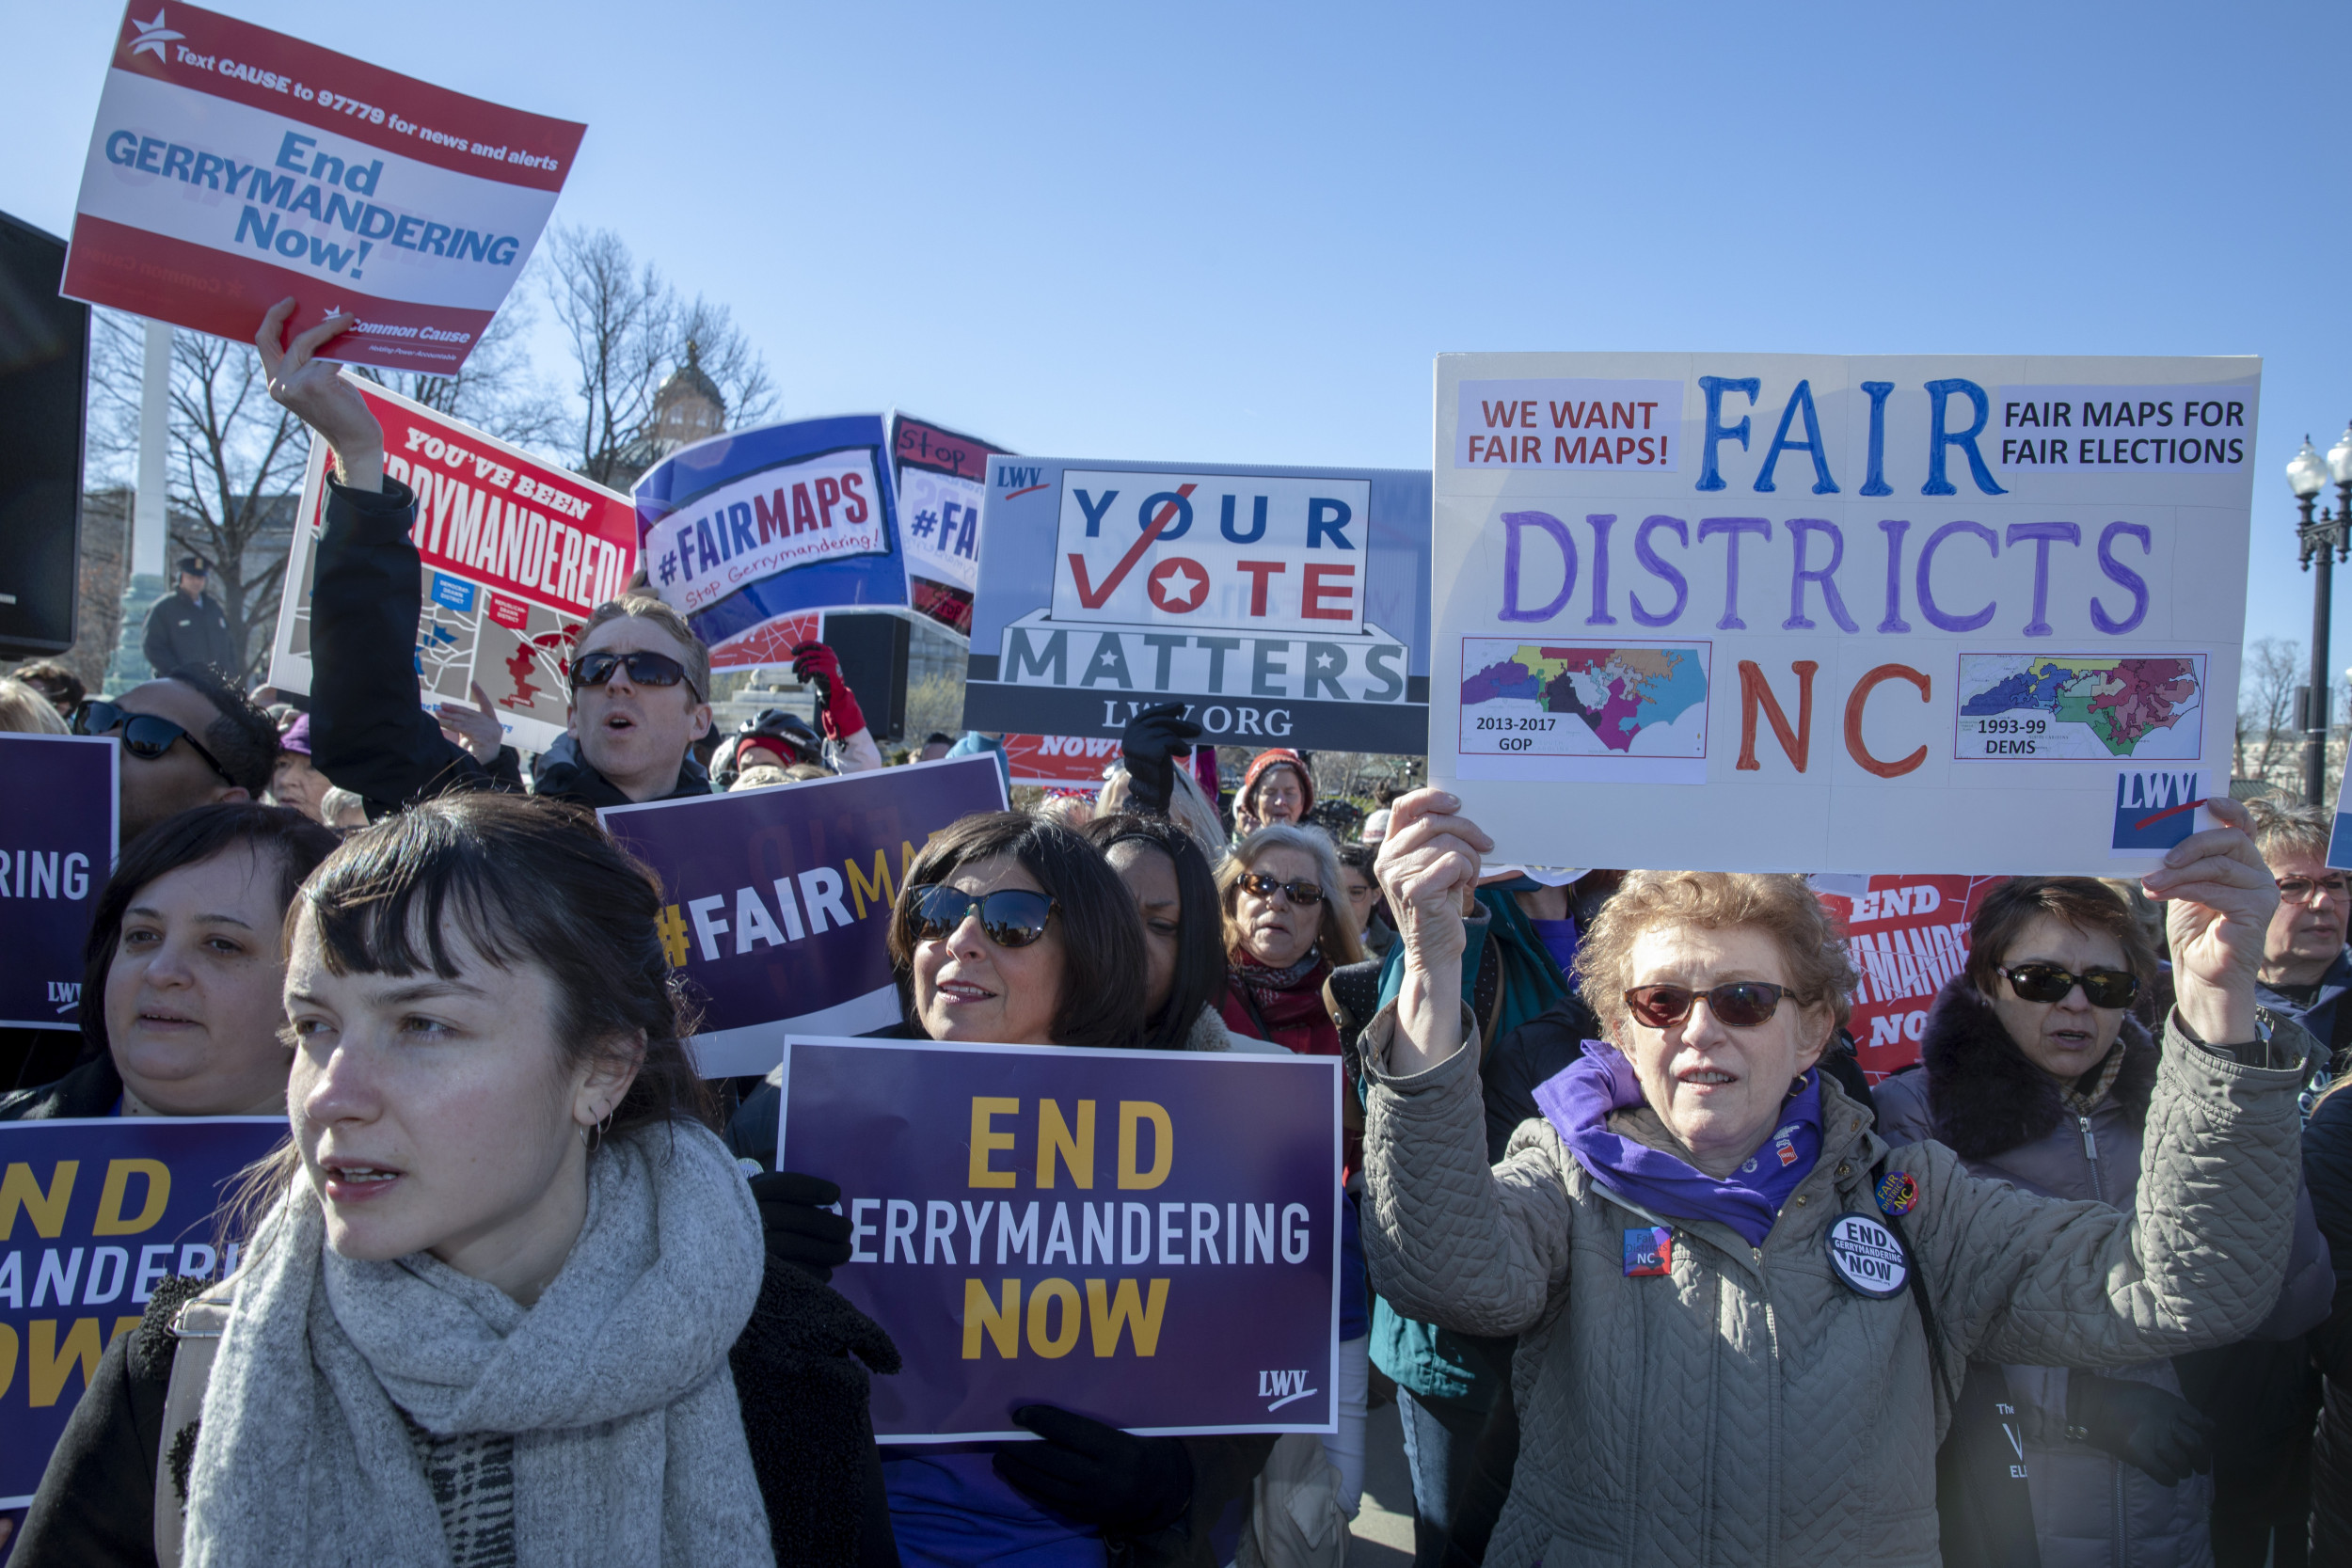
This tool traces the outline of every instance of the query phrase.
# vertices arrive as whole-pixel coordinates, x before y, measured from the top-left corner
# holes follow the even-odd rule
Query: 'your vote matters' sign
[[[2254,358],[1856,357],[1748,355],[1446,355],[1438,359],[1430,768],[1498,837],[1497,858],[1540,864],[1645,864],[1875,874],[2125,873],[2150,867],[2199,825],[2202,801],[2230,777],[2260,365]]]
[[[222,1234],[219,1212],[239,1172],[287,1138],[285,1117],[121,1117],[0,1123],[0,1509],[27,1505],[72,1411],[89,1385],[106,1344],[136,1326],[160,1280],[176,1275],[224,1278],[236,1268],[237,1243]]]
[[[887,1442],[1028,1438],[1009,1412],[1044,1402],[1133,1431],[1166,1434],[1336,1430],[1341,1132],[1337,1059],[791,1037],[786,1048],[779,1166],[835,1180],[852,1225],[852,1259],[834,1273],[833,1286],[888,1330],[907,1362],[902,1375],[875,1381],[871,1409],[878,1439]]]

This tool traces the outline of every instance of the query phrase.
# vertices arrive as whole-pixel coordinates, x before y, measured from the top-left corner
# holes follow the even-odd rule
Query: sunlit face
[[[332,786],[330,781],[313,766],[307,755],[294,752],[280,752],[274,768],[270,789],[271,798],[278,804],[297,810],[314,820],[324,820],[321,806],[326,792]]]
[[[1107,853],[1108,862],[1135,899],[1143,924],[1147,962],[1146,1018],[1157,1017],[1172,991],[1179,949],[1182,912],[1181,895],[1174,863],[1166,853],[1143,842],[1128,841],[1115,845]]]
[[[934,1040],[1003,1044],[1050,1044],[1053,1021],[1059,1007],[1065,960],[1060,915],[1050,917],[1041,939],[1024,947],[1000,947],[987,937],[975,910],[944,938],[917,942],[913,965],[915,1011],[926,1035]],[[1011,889],[1043,893],[1041,886],[1014,857],[999,856],[966,863],[946,879],[946,884],[972,895]]]
[[[1319,938],[1323,919],[1337,890],[1327,890],[1325,903],[1296,904],[1279,887],[1268,895],[1254,893],[1245,884],[1235,890],[1234,920],[1241,947],[1258,962],[1271,968],[1284,968],[1304,958]],[[1314,855],[1293,847],[1276,845],[1263,849],[1248,869],[1287,884],[1295,881],[1320,887],[1323,876]]]
[[[1818,1062],[1835,1022],[1827,1006],[1805,1008],[1788,996],[1766,1022],[1742,1029],[1724,1025],[1701,997],[1680,1022],[1659,1030],[1628,1015],[1618,1042],[1632,1062],[1646,1102],[1689,1149],[1699,1167],[1720,1178],[1737,1170],[1772,1131],[1795,1079]],[[1740,979],[1788,984],[1788,964],[1778,941],[1764,929],[1740,926],[1720,930],[1659,927],[1637,938],[1630,955],[1628,988],[1667,984],[1701,990]]]
[[[711,709],[693,691],[691,677],[671,688],[636,687],[623,665],[601,686],[578,688],[573,693],[567,727],[588,764],[633,800],[652,799],[672,789],[689,749],[710,730]],[[598,626],[576,648],[575,658],[594,651],[659,653],[692,669],[688,651],[654,621],[624,616]]]
[[[246,791],[224,779],[183,739],[176,739],[161,756],[146,759],[122,747],[119,760],[121,842],[126,845],[157,822],[195,807],[217,801],[247,799]],[[206,728],[219,716],[210,701],[198,689],[168,678],[143,683],[114,701],[126,712],[156,715],[175,722],[201,743]]]
[[[585,1215],[587,1129],[601,1121],[625,1095],[634,1066],[566,1065],[556,1037],[559,998],[548,972],[530,963],[512,970],[494,966],[453,928],[447,931],[458,974],[332,974],[308,911],[296,925],[286,984],[286,1006],[297,1045],[290,1081],[289,1108],[296,1147],[323,1200],[328,1243],[346,1258],[382,1260],[424,1251],[527,1302],[560,1270]]]
[[[1341,870],[1341,879],[1356,930],[1359,933],[1369,929],[1373,909],[1378,895],[1377,888],[1362,870],[1343,863]]]
[[[1274,766],[1261,774],[1253,795],[1254,814],[1260,824],[1296,823],[1303,816],[1305,797],[1296,770],[1285,766]]]
[[[2093,1007],[2078,984],[2058,1003],[2035,1003],[2019,998],[2005,972],[1998,978],[1993,1006],[2010,1037],[2028,1059],[2053,1078],[2071,1082],[2103,1060],[2120,1031],[2126,1009]],[[2126,970],[2128,966],[2121,942],[2110,933],[2081,930],[2053,914],[2037,915],[2000,960],[2003,971],[2030,962],[2049,962],[2078,975],[2091,969]]]
[[[285,967],[280,949],[279,866],[275,857],[242,844],[155,878],[133,895],[106,975],[103,1005],[108,1045],[133,1111],[172,1116],[274,1114],[284,1107],[290,1054],[280,1036]]]
[[[2281,888],[2281,898],[2272,916],[2265,939],[2265,963],[2266,970],[2299,972],[2314,980],[2345,946],[2347,921],[2352,919],[2352,893],[2348,893],[2346,873],[2328,867],[2319,857],[2281,849],[2266,862]],[[2308,884],[2295,890],[2298,896],[2289,896],[2288,883]],[[2290,978],[2289,983],[2310,983],[2307,979]]]

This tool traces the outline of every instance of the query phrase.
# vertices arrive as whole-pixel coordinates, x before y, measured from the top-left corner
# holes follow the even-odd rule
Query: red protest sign
[[[1965,967],[1970,923],[1988,893],[2009,879],[1997,876],[1883,874],[1872,876],[1815,877],[1818,896],[1840,919],[1859,981],[1849,1023],[1864,1071],[1874,1081],[1916,1062],[1929,1007],[1939,990]]]

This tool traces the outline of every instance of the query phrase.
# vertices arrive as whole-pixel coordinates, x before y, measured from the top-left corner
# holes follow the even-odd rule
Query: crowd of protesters
[[[1855,978],[1837,925],[1801,877],[1492,865],[1490,837],[1443,790],[1384,791],[1370,814],[1319,800],[1311,758],[1276,748],[1225,775],[1178,705],[1137,714],[1099,792],[965,819],[931,837],[906,870],[887,928],[902,1037],[1021,1046],[1309,1053],[1343,1062],[1339,1428],[1331,1436],[1147,1436],[1047,1403],[1004,1413],[1036,1442],[876,1446],[868,1379],[900,1374],[890,1338],[828,1287],[851,1247],[830,1172],[774,1170],[781,1078],[703,1081],[687,1047],[693,1011],[658,938],[659,881],[596,825],[595,807],[796,784],[884,766],[854,692],[821,642],[794,650],[818,722],[777,709],[714,736],[710,654],[675,611],[643,594],[597,607],[570,649],[568,734],[538,757],[504,745],[489,702],[425,704],[409,657],[420,606],[413,508],[362,400],[312,353],[347,317],[282,341],[283,306],[258,338],[272,393],[333,450],[313,600],[314,689],[298,705],[257,703],[205,614],[206,562],[190,556],[145,634],[156,678],[101,698],[52,662],[0,679],[0,728],[119,741],[121,854],[95,906],[77,1036],[15,1038],[0,1119],[284,1114],[294,1136],[244,1195],[250,1241],[231,1279],[170,1281],[105,1353],[10,1546],[22,1563],[765,1563],[1338,1565],[1363,1501],[1370,1412],[1394,1402],[1411,1481],[1417,1568],[1683,1562],[2218,1565],[2352,1562],[2351,894],[2317,812],[2227,800],[2141,884],[2011,878],[1973,916],[1967,960],[1930,1008],[1917,1068],[1868,1083],[1845,1028]],[[1903,1262],[1883,1291],[1850,1268],[1854,1221],[1891,1231]],[[930,735],[909,760],[1004,752],[997,736]]]

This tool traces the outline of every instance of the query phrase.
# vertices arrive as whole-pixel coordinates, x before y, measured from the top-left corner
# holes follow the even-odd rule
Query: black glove
[[[992,1464],[999,1476],[1038,1503],[1069,1519],[1101,1528],[1105,1534],[1130,1537],[1151,1534],[1182,1519],[1189,1508],[1194,1481],[1191,1460],[1181,1441],[1170,1437],[1142,1438],[1055,1406],[1032,1403],[1013,1410],[1012,1420],[1044,1439],[1038,1443],[1012,1442],[998,1447]]]
[[[787,1172],[752,1176],[747,1181],[760,1212],[767,1249],[771,1257],[807,1272],[821,1281],[830,1281],[832,1269],[848,1261],[851,1256],[850,1219],[829,1212],[825,1206],[839,1202],[840,1191],[835,1183],[807,1175]]]
[[[2074,1371],[2069,1375],[2068,1418],[2069,1433],[2141,1470],[2159,1485],[2175,1487],[2193,1474],[2211,1470],[2213,1423],[2188,1402],[2151,1385]]]
[[[1200,725],[1184,719],[1184,704],[1171,703],[1140,709],[1131,718],[1122,731],[1121,751],[1132,783],[1132,800],[1136,808],[1152,815],[1166,815],[1173,793],[1173,758],[1189,757],[1193,744],[1204,732]]]

